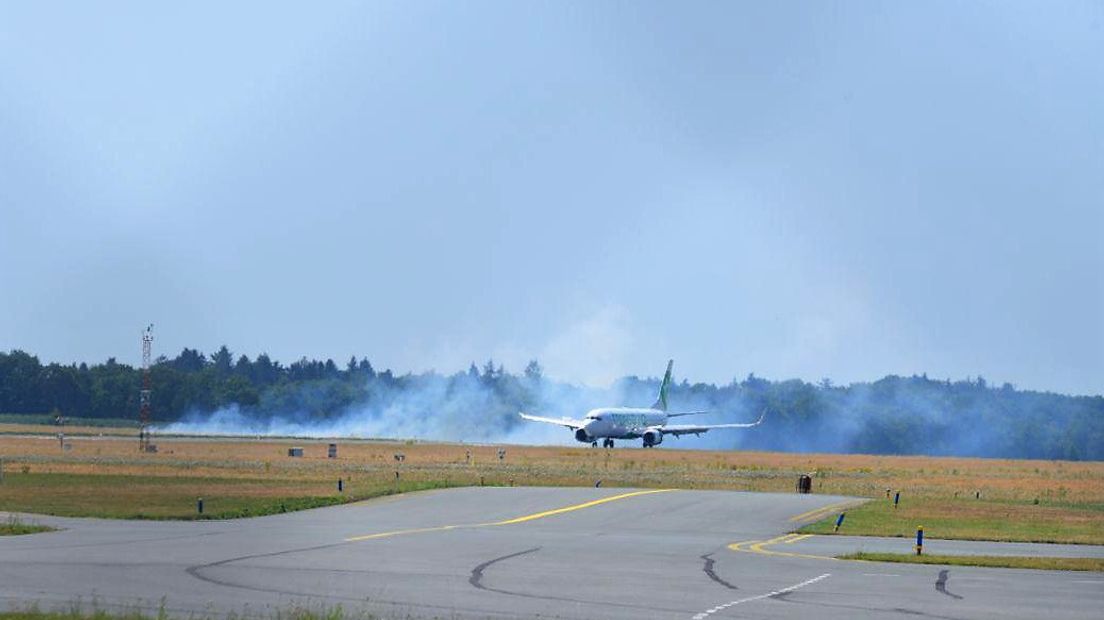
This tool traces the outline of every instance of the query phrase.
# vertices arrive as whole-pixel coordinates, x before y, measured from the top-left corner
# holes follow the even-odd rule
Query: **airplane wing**
[[[581,421],[567,418],[551,418],[527,414],[523,412],[519,412],[519,416],[527,420],[554,424],[566,427],[573,430],[583,427],[585,423]]]
[[[664,433],[676,436],[687,434],[693,434],[698,435],[716,429],[743,428],[747,428],[757,426],[762,423],[765,416],[765,410],[756,422],[750,423],[735,423],[708,425],[666,425],[658,428]]]
[[[668,413],[668,417],[675,417],[684,416],[705,414],[711,412],[708,410],[702,410],[698,411],[693,411],[672,413]]]

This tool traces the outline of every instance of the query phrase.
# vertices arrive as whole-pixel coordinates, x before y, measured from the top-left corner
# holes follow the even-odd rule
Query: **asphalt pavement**
[[[273,615],[294,606],[326,607],[340,604],[346,611],[405,618],[666,618],[690,620],[745,617],[766,618],[1100,618],[1104,603],[1104,574],[853,562],[830,558],[857,549],[910,552],[912,540],[787,535],[798,525],[862,500],[827,496],[678,490],[674,491],[582,488],[464,488],[402,495],[348,505],[245,520],[189,522],[150,522],[24,517],[61,528],[59,532],[0,538],[0,600],[10,606],[68,607],[76,603],[114,609],[158,609],[180,616]],[[928,552],[1103,557],[1104,548],[928,540]]]

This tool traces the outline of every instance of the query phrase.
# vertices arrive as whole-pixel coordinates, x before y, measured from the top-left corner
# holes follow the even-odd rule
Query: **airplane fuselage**
[[[521,418],[532,421],[563,426],[572,430],[577,441],[598,445],[598,439],[602,440],[603,447],[613,448],[615,439],[642,439],[644,448],[654,447],[662,443],[665,435],[679,436],[689,434],[698,435],[718,428],[744,428],[756,426],[762,422],[763,414],[758,421],[751,423],[702,424],[667,424],[670,418],[702,414],[708,411],[694,411],[668,412],[668,394],[672,381],[673,360],[669,360],[655,403],[650,408],[624,407],[606,407],[589,410],[583,419],[553,418],[519,412]]]
[[[585,425],[576,430],[575,437],[579,442],[592,443],[600,439],[637,439],[643,437],[648,429],[666,424],[668,420],[668,414],[662,410],[649,408],[609,407],[590,410],[585,417]]]

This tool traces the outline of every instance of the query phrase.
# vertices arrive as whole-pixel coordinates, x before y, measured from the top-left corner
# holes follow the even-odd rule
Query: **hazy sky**
[[[530,2],[264,3],[0,3],[0,350],[23,348],[48,361],[139,361],[138,332],[155,322],[155,353],[174,355],[184,346],[296,358],[367,356],[380,368],[454,371],[491,357],[515,371],[536,356],[555,377],[601,385],[622,374],[657,375],[671,356],[680,377],[723,383],[751,372],[770,378],[869,380],[891,373],[1008,381],[1025,388],[1096,394],[1104,392],[1104,3],[1098,2],[697,3]]]

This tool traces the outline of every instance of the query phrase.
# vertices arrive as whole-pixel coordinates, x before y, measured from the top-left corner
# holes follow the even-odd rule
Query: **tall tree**
[[[221,377],[225,377],[229,375],[232,369],[233,361],[232,353],[229,350],[226,345],[222,345],[215,353],[211,355],[211,362],[217,374]]]

